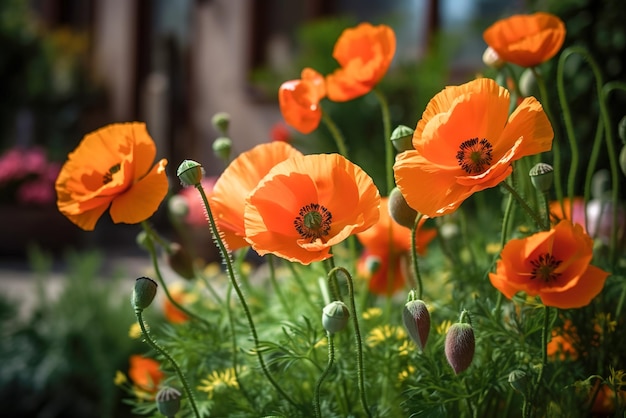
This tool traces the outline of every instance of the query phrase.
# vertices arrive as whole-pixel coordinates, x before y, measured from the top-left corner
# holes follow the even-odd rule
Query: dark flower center
[[[325,207],[321,205],[313,203],[303,206],[299,211],[299,216],[295,217],[294,224],[295,228],[303,239],[308,239],[312,242],[317,239],[328,235],[331,226],[332,218],[331,212]]]
[[[562,261],[554,258],[554,256],[549,253],[543,253],[536,259],[531,261],[533,268],[531,272],[531,281],[537,278],[541,279],[546,283],[552,282],[557,280],[561,273],[555,273],[554,270],[560,265]]]
[[[119,171],[121,167],[121,166],[120,162],[110,168],[103,176],[103,184],[105,185],[112,181],[112,176]]]
[[[493,147],[487,139],[483,138],[484,139],[473,138],[460,144],[459,150],[456,155],[457,161],[462,169],[469,174],[478,174],[482,172],[491,165],[492,157],[492,153]]]

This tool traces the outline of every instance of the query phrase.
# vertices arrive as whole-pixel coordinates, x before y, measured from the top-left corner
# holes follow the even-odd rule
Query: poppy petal
[[[133,224],[141,222],[147,219],[155,213],[168,191],[168,180],[165,172],[166,160],[162,158],[146,176],[142,178],[136,183],[126,192],[114,198],[111,204],[110,213],[112,220],[116,223],[124,223]]]

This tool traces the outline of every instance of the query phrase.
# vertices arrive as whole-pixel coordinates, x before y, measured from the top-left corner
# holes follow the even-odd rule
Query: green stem
[[[550,312],[549,307],[544,305],[544,319],[541,338],[542,346],[542,351],[541,366],[534,385],[531,396],[525,397],[524,400],[523,411],[525,412],[524,417],[530,417],[532,410],[531,400],[536,400],[547,364],[548,361],[547,348],[550,330]]]
[[[223,260],[226,266],[228,275],[232,285],[237,294],[247,319],[250,331],[252,335],[256,353],[260,366],[268,380],[281,395],[290,403],[294,406],[299,407],[284,390],[279,385],[270,373],[264,360],[253,318],[242,291],[236,278],[230,253],[226,249],[216,225],[206,194],[200,183],[195,185],[201,197],[208,217],[210,228]]]
[[[546,86],[543,78],[534,66],[531,70],[535,76],[540,92],[542,102],[542,106],[550,122],[554,132],[553,147],[552,149],[553,153],[553,165],[555,176],[555,182],[554,182],[556,197],[559,202],[563,202],[563,194],[562,185],[560,180],[561,168],[560,136],[557,134],[558,128],[557,121],[553,115],[550,104]]]
[[[414,272],[416,280],[418,295],[418,299],[423,300],[423,285],[422,278],[420,272],[418,259],[417,246],[417,233],[419,228],[419,224],[422,218],[423,218],[423,214],[419,213],[417,214],[414,224],[411,230],[411,252],[413,267]]]
[[[514,206],[513,203],[513,195],[509,193],[504,213],[502,224],[501,236],[500,245],[500,253],[507,242],[509,225],[511,219]],[[499,291],[494,312],[499,316],[503,299],[503,295]],[[496,254],[492,263],[492,267],[496,261],[500,254]]]
[[[151,337],[144,323],[142,313],[143,310],[139,308],[135,308],[135,313],[146,343],[168,360],[171,364],[178,376],[183,386],[183,388],[188,398],[196,418],[200,418],[201,416],[197,408],[194,395],[189,386],[189,384],[184,374],[177,363],[164,348],[157,344]]]
[[[351,315],[355,332],[355,343],[357,354],[357,365],[358,385],[361,404],[367,416],[371,418],[371,413],[368,406],[365,389],[364,378],[363,353],[362,341],[355,304],[354,291],[352,279],[348,271],[342,267],[335,267],[329,272],[328,276],[329,280],[337,274],[337,272],[341,271],[345,277],[348,286],[349,294]]]
[[[324,111],[322,111],[322,119],[325,124],[329,130],[336,144],[339,153],[347,159],[348,158],[348,152],[345,140],[341,132],[330,116]]]
[[[268,258],[268,263],[270,274],[270,280],[275,290],[279,300],[285,312],[290,313],[292,312],[289,305],[287,304],[287,300],[284,295],[277,281],[276,276],[276,271],[274,263],[275,256],[269,253]]]
[[[570,200],[570,205],[573,201],[575,190],[575,182],[580,156],[579,149],[577,145],[574,126],[570,109],[566,97],[564,81],[564,68],[566,59],[576,51],[566,48],[560,55],[557,68],[557,91],[560,105],[562,110],[566,133],[570,147],[571,155],[571,159],[568,176],[567,185],[567,195]]]
[[[508,184],[506,180],[500,183],[518,202],[522,207],[528,214],[536,223],[542,230],[549,230],[550,228],[549,224],[546,225],[538,214],[532,209],[512,186]]]
[[[143,221],[142,225],[147,234],[147,239],[144,241],[150,255],[155,274],[159,282],[162,287],[167,298],[176,308],[191,318],[201,322],[209,328],[212,328],[212,324],[203,318],[181,305],[172,297],[164,280],[160,269],[156,252],[156,249],[152,240],[155,232],[148,226],[147,222]]]
[[[393,145],[391,141],[391,121],[388,103],[384,94],[379,88],[374,88],[374,92],[380,104],[382,114],[385,150],[386,162],[386,185],[387,189],[386,193],[388,196],[395,184],[394,179],[393,170],[394,156],[395,158]]]
[[[326,367],[316,383],[314,395],[314,403],[315,415],[317,418],[321,418],[320,396],[320,392],[321,386],[323,382],[328,375],[333,365],[334,361],[334,348],[333,333],[327,332],[328,344],[328,362]]]

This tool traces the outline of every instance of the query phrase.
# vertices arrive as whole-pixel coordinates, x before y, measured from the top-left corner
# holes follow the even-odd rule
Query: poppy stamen
[[[105,185],[112,181],[113,177],[112,176],[119,171],[121,167],[120,163],[113,165],[103,176],[103,184]]]
[[[457,160],[462,169],[469,174],[478,174],[484,171],[490,165],[493,158],[492,153],[493,148],[490,142],[484,138],[480,140],[477,137],[464,142],[460,145],[459,150],[456,155]]]
[[[548,253],[544,253],[539,255],[537,259],[530,261],[530,262],[534,268],[531,272],[531,280],[538,278],[542,279],[546,283],[552,282],[557,280],[561,273],[555,273],[554,270],[560,265],[562,261],[555,258],[552,254]]]
[[[295,217],[294,224],[295,228],[303,239],[310,239],[311,242],[317,239],[328,235],[331,226],[332,216],[331,212],[325,207],[321,205],[313,203],[303,206],[299,211],[299,216]]]

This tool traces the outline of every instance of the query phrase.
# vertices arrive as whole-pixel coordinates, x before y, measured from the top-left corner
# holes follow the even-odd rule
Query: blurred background
[[[102,274],[115,276],[115,259],[139,255],[144,264],[125,263],[123,274],[140,273],[148,259],[135,243],[139,225],[113,225],[105,213],[93,232],[85,233],[57,212],[54,182],[60,166],[85,134],[113,122],[144,121],[157,145],[158,157],[167,158],[172,195],[180,191],[175,169],[186,157],[202,162],[209,176],[219,175],[225,164],[212,154],[211,145],[218,135],[210,123],[215,112],[230,113],[233,156],[263,142],[285,138],[305,153],[335,150],[325,126],[304,137],[284,125],[277,103],[277,89],[283,81],[298,78],[303,67],[311,67],[326,75],[338,66],[332,57],[333,46],[342,30],[363,21],[389,24],[399,38],[395,60],[380,86],[390,103],[392,124],[415,126],[430,98],[448,84],[465,82],[480,74],[490,75],[481,60],[485,46],[481,32],[500,17],[541,10],[558,14],[567,24],[566,46],[575,43],[587,45],[601,66],[606,80],[624,80],[626,39],[626,8],[621,0],[460,0],[0,0],[0,285],[6,294],[8,283],[24,284],[33,270],[51,284],[51,270],[61,284],[74,283],[53,300],[41,288],[21,287],[19,296],[41,306],[30,316],[20,307],[1,300],[0,321],[0,405],[22,398],[6,416],[60,417],[87,416],[126,416],[112,381],[114,370],[125,368],[129,353],[138,351],[139,343],[128,342],[127,329],[119,325],[130,321],[126,297],[119,308],[114,292],[91,286],[91,279]],[[382,124],[378,101],[371,94],[347,103],[322,103],[346,137],[353,161],[366,168],[384,195]],[[593,76],[581,59],[570,59],[567,70],[569,96],[584,155],[591,146],[597,115]],[[151,221],[165,234],[172,233],[164,204]],[[624,113],[626,98],[616,95],[610,101],[616,122]],[[554,63],[543,66],[555,105]],[[99,251],[94,256],[65,255],[67,249]],[[89,326],[91,319],[99,321],[99,327]],[[27,318],[17,326],[16,315]]]
[[[332,47],[342,30],[361,21],[389,24],[397,32],[398,48],[393,65],[380,87],[388,96],[393,124],[415,125],[428,100],[446,84],[462,83],[485,71],[481,58],[485,46],[481,32],[501,16],[537,10],[551,11],[565,19],[568,29],[566,45],[577,42],[589,45],[610,81],[624,75],[626,8],[617,0],[595,2],[588,0],[547,1],[449,0],[265,0],[1,0],[0,5],[0,220],[0,255],[19,256],[29,241],[36,241],[44,247],[121,245],[120,234],[137,229],[116,226],[112,233],[107,215],[103,216],[94,233],[84,234],[56,212],[52,185],[60,164],[86,133],[113,122],[145,121],[161,156],[167,158],[171,177],[182,160],[189,157],[203,163],[209,175],[218,175],[225,166],[212,155],[211,144],[218,134],[211,126],[211,115],[223,111],[230,113],[234,155],[282,134],[305,152],[334,150],[324,126],[304,139],[284,126],[277,104],[277,88],[284,81],[298,77],[305,65],[327,74],[338,66],[332,57]],[[377,159],[383,149],[378,103],[371,94],[348,103],[323,103],[344,134],[356,163],[366,167],[384,194],[384,167]],[[576,77],[570,99],[573,107],[586,108],[594,91],[590,71],[578,71],[584,63],[571,59],[568,73]],[[581,136],[592,135],[595,119],[581,111]],[[172,177],[172,192],[177,192],[178,182]]]

